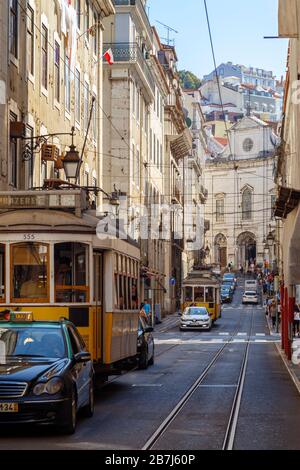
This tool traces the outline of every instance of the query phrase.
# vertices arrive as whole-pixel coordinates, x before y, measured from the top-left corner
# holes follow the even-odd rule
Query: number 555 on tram
[[[82,209],[82,190],[30,192],[23,193],[15,192],[11,198],[5,193],[0,194],[0,273],[0,308],[18,311],[32,311],[35,320],[56,321],[63,317],[73,322],[78,329],[93,357],[96,372],[101,373],[106,376],[129,366],[136,357],[137,351],[139,276],[139,249],[133,242],[117,239],[102,239],[97,236],[98,219],[93,212]],[[3,211],[1,204],[5,206],[9,204],[10,210]],[[21,200],[24,207],[20,211]]]

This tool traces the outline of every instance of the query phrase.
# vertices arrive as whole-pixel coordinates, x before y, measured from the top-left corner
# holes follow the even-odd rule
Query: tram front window
[[[197,302],[204,302],[204,288],[202,287],[195,287],[194,292],[194,301]]]
[[[48,268],[49,250],[47,245],[35,243],[16,244],[12,246],[12,295],[13,301],[21,302],[48,302]]]
[[[59,303],[84,303],[89,301],[88,296],[88,276],[87,272],[88,246],[81,243],[62,243],[55,245],[54,253],[55,265],[55,280],[56,302]]]
[[[188,302],[192,302],[193,300],[193,287],[190,286],[185,288],[185,301]]]

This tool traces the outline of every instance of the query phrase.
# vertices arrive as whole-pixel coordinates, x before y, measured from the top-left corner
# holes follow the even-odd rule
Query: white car
[[[243,296],[243,304],[258,304],[258,297],[257,292],[253,291],[245,291],[244,295]]]
[[[180,326],[180,330],[194,329],[205,330],[211,331],[212,325],[212,316],[205,307],[190,307],[185,310],[181,318]]]

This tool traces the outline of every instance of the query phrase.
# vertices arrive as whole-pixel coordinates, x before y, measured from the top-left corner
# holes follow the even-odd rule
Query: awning
[[[275,216],[281,218],[286,219],[289,214],[297,207],[300,201],[300,191],[289,188],[281,187],[280,186],[278,195],[275,206],[275,213],[274,211]]]

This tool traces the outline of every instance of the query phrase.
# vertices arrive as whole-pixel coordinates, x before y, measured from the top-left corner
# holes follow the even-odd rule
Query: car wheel
[[[91,418],[94,414],[95,403],[94,400],[94,389],[93,380],[90,385],[89,394],[89,403],[83,409],[84,416],[87,418]]]
[[[67,417],[67,424],[64,425],[62,429],[64,434],[68,434],[71,435],[75,433],[77,422],[77,402],[75,390],[73,387],[70,403],[68,404]]]
[[[154,364],[154,359],[155,351],[153,347],[153,354],[151,358],[149,359],[148,364],[149,366],[153,366]]]
[[[142,370],[143,370],[147,369],[148,365],[148,350],[146,346],[141,353],[139,360],[139,363],[138,368]]]

